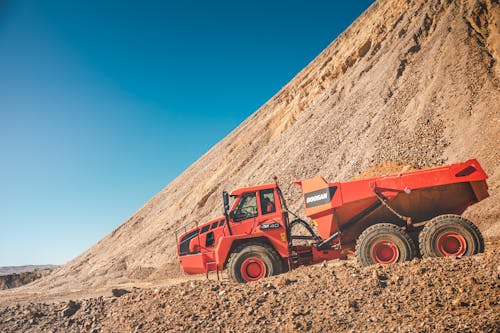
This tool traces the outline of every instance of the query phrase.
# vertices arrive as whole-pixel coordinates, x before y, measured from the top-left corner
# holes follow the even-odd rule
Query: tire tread
[[[408,244],[409,251],[409,255],[410,259],[416,256],[417,252],[415,244],[409,234],[403,230],[397,225],[390,223],[377,223],[365,229],[358,238],[356,244],[355,250],[357,259],[361,266],[367,266],[372,264],[366,260],[362,254],[362,248],[364,241],[367,237],[373,236],[373,234],[387,233],[391,233],[401,235]]]
[[[245,251],[249,251],[262,252],[269,257],[270,260],[276,264],[272,273],[274,275],[281,274],[283,270],[281,263],[281,258],[277,252],[269,245],[262,242],[252,241],[239,245],[230,255],[228,261],[227,267],[228,277],[234,281],[241,282],[235,274],[236,273],[236,269],[235,265],[239,256]]]
[[[475,245],[477,249],[474,254],[484,252],[484,239],[478,227],[471,221],[459,215],[453,214],[444,214],[433,218],[427,223],[419,235],[419,247],[422,257],[434,257],[434,255],[429,254],[426,248],[427,240],[434,231],[435,233],[435,229],[443,224],[447,224],[443,221],[448,221],[452,219],[456,219],[457,223],[463,227],[470,229],[472,235],[475,240]]]

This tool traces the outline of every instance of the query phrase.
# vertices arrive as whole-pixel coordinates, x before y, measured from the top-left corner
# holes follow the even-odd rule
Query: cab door
[[[271,188],[258,191],[258,205],[259,215],[256,228],[254,232],[263,231],[267,233],[271,231],[277,231],[274,229],[279,229],[284,232],[284,226],[282,220],[281,212],[278,208],[276,195],[275,190]]]

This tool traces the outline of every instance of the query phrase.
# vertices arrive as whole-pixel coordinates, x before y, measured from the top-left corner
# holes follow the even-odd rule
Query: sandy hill
[[[220,191],[270,181],[272,175],[277,175],[294,209],[301,211],[300,192],[290,180],[321,175],[330,180],[344,181],[365,172],[386,173],[404,167],[420,168],[461,161],[477,156],[489,175],[491,197],[469,210],[467,214],[475,220],[487,237],[500,235],[499,225],[494,225],[500,214],[499,200],[500,170],[498,141],[500,137],[500,94],[499,90],[500,14],[498,0],[380,0],[374,4],[280,91],[231,133],[155,196],[122,225],[81,255],[35,284],[35,288],[63,288],[96,287],[139,279],[153,279],[180,274],[176,260],[174,230],[182,224],[213,218],[221,214]]]

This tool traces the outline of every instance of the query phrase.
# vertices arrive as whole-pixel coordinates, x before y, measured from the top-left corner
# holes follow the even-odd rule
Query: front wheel
[[[388,223],[378,223],[367,228],[358,238],[356,246],[356,253],[357,259],[361,266],[368,266],[374,264],[392,264],[394,263],[408,261],[415,257],[416,251],[414,243],[409,235],[403,229],[396,225]]]
[[[484,252],[484,240],[478,228],[470,221],[458,215],[449,214],[438,216],[434,218],[426,224],[419,236],[419,245],[422,257],[464,256],[468,256],[482,252]]]
[[[276,275],[282,273],[282,263],[280,257],[273,248],[265,244],[257,243],[250,243],[239,247],[231,255],[228,262],[228,272],[229,278],[235,281],[244,283],[248,282],[257,281],[265,277]]]

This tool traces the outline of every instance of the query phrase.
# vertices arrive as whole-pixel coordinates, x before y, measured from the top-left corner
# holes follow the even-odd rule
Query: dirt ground
[[[190,331],[213,332],[281,332],[304,331],[318,332],[331,331],[362,332],[497,332],[500,325],[500,251],[490,251],[476,256],[460,258],[418,259],[401,264],[360,268],[354,260],[338,261],[302,268],[254,283],[242,284],[213,280],[194,280],[167,286],[117,289],[103,296],[65,301],[0,305],[0,332],[175,332]]]

